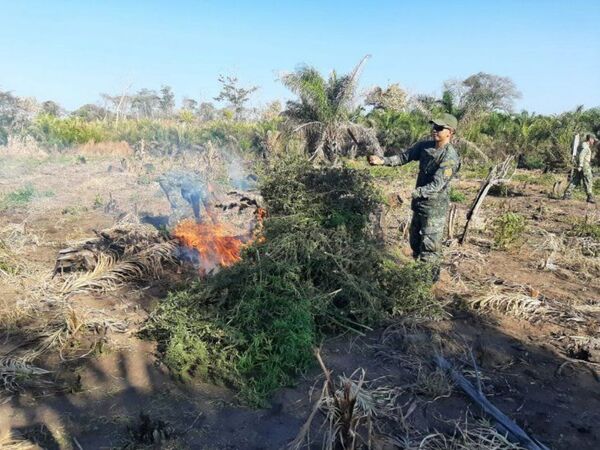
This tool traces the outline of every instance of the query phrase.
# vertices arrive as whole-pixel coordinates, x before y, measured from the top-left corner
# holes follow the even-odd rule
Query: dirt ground
[[[451,437],[468,422],[481,424],[481,411],[431,361],[440,352],[474,384],[478,378],[489,400],[536,439],[555,449],[600,449],[600,251],[598,242],[568,234],[579,220],[598,224],[600,210],[579,200],[561,201],[548,198],[553,186],[520,181],[512,183],[513,193],[507,197],[489,197],[484,204],[481,223],[464,246],[448,241],[441,278],[434,288],[448,315],[439,321],[404,319],[363,336],[342,336],[323,343],[322,358],[335,375],[349,374],[362,367],[372,386],[392,388],[399,409],[379,422],[371,448],[418,448],[419,442],[439,432]],[[293,386],[278,391],[267,409],[244,408],[229,388],[200,382],[184,383],[174,380],[156,358],[154,344],[139,339],[135,334],[151,310],[183,276],[175,271],[147,285],[127,285],[111,292],[76,294],[66,300],[75,317],[102,317],[105,325],[90,336],[77,336],[60,354],[50,353],[37,359],[35,365],[51,372],[43,376],[44,383],[29,383],[28,376],[9,387],[3,374],[0,396],[0,447],[10,433],[33,448],[64,449],[139,448],[146,434],[156,448],[231,449],[283,449],[295,438],[311,411],[324,377],[317,366]],[[4,157],[0,160],[0,198],[12,198],[1,207],[0,236],[17,269],[0,272],[0,362],[8,367],[11,353],[32,341],[28,324],[36,323],[41,310],[29,307],[44,288],[58,282],[51,278],[58,251],[109,227],[128,214],[138,217],[162,217],[169,214],[169,205],[154,178],[174,161],[146,160],[142,162],[120,154],[101,158],[74,152],[58,156]],[[386,241],[407,254],[407,243],[402,231],[410,215],[408,200],[413,182],[408,171],[403,179],[381,182],[390,199],[382,221]],[[507,210],[524,215],[527,227],[520,242],[506,250],[494,248],[490,223]],[[467,197],[457,208],[455,230],[463,229],[465,212],[478,190],[479,181],[463,176],[454,186]],[[321,448],[319,417],[314,420],[311,448]],[[46,300],[43,312],[52,311],[52,303]],[[10,193],[30,191],[21,198]]]

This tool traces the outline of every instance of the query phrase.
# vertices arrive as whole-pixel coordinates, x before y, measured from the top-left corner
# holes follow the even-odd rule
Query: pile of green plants
[[[201,377],[235,386],[249,404],[260,405],[275,388],[293,383],[297,375],[313,364],[313,350],[325,336],[346,331],[362,332],[394,315],[407,314],[431,315],[440,312],[431,295],[431,267],[415,264],[400,266],[389,258],[379,243],[375,242],[370,231],[369,216],[380,203],[369,173],[352,169],[315,168],[305,161],[288,159],[274,163],[264,175],[261,190],[270,215],[265,220],[261,239],[246,248],[242,261],[192,285],[171,293],[150,317],[143,332],[145,336],[156,339],[164,362],[182,378]]]

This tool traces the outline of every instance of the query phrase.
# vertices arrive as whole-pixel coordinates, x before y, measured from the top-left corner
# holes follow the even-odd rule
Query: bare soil
[[[599,256],[588,256],[587,266],[552,256],[546,246],[550,235],[560,239],[572,229],[575,220],[598,220],[598,210],[578,200],[562,201],[549,199],[547,186],[514,184],[521,196],[505,198],[489,197],[484,204],[483,217],[489,223],[503,211],[519,212],[527,218],[527,229],[520,244],[508,250],[494,250],[489,226],[474,231],[469,242],[462,246],[448,242],[441,279],[434,288],[437,298],[446,305],[447,317],[438,321],[400,320],[365,336],[341,336],[323,343],[322,357],[334,374],[349,374],[362,367],[374,385],[395,387],[402,415],[408,412],[408,426],[399,427],[392,419],[381,422],[381,439],[373,442],[373,448],[396,448],[382,437],[403,437],[414,442],[431,432],[454,433],[456,424],[482,417],[478,408],[446,380],[436,381],[433,354],[440,351],[475,384],[477,370],[485,393],[494,404],[537,439],[554,449],[600,449],[600,352],[598,334],[600,319],[600,286],[597,268]],[[81,336],[70,355],[48,354],[37,364],[52,372],[49,377],[54,383],[29,389],[0,392],[0,432],[16,434],[43,449],[137,448],[142,413],[162,437],[156,448],[231,449],[280,449],[292,441],[309,415],[323,379],[317,365],[293,386],[279,390],[266,410],[244,407],[229,388],[203,382],[183,383],[172,378],[156,357],[154,344],[137,338],[136,331],[173,283],[182,281],[177,271],[148,285],[131,285],[113,292],[76,295],[68,299],[74,309],[100,311],[107,317],[128,323],[125,333],[108,332],[98,347],[98,339]],[[169,205],[148,167],[130,158],[125,165],[118,156],[111,159],[87,157],[84,163],[75,154],[36,161],[14,158],[3,160],[0,170],[0,195],[31,185],[37,194],[27,203],[11,205],[0,214],[0,230],[15,241],[15,254],[27,267],[18,275],[0,280],[0,307],[3,313],[18,312],[27,294],[38,282],[49,283],[58,250],[108,227],[125,214],[157,217],[169,215]],[[386,241],[406,252],[407,244],[401,230],[410,216],[407,200],[413,181],[408,179],[384,183],[392,201],[383,218]],[[494,293],[527,292],[531,299],[562,307],[555,315],[518,314],[492,309],[472,309],[474,299]],[[28,337],[20,328],[29,318],[21,317],[3,331],[0,356],[27,341]],[[477,190],[478,181],[460,180],[455,187],[466,194],[468,201],[458,206],[456,229],[461,229],[467,207]],[[314,448],[320,448],[318,419],[313,427]],[[159,174],[162,161],[151,161]],[[94,342],[93,353],[83,356]]]

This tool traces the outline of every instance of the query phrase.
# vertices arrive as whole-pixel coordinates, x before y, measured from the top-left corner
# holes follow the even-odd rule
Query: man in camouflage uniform
[[[568,199],[571,197],[573,189],[580,184],[583,183],[587,196],[587,203],[595,203],[592,190],[593,184],[591,165],[592,149],[597,142],[596,136],[592,133],[584,133],[585,137],[577,149],[577,153],[575,157],[575,163],[577,167],[567,189],[564,194],[563,199]]]
[[[369,164],[377,165],[399,166],[412,161],[419,161],[419,171],[415,189],[412,193],[412,204],[413,215],[410,227],[410,243],[415,259],[423,260],[435,264],[434,279],[438,277],[441,254],[441,247],[449,204],[449,188],[450,182],[459,169],[460,163],[458,155],[450,141],[455,132],[457,125],[457,119],[449,114],[444,114],[431,121],[432,127],[431,135],[433,139],[420,142],[406,150],[390,157],[369,156]]]

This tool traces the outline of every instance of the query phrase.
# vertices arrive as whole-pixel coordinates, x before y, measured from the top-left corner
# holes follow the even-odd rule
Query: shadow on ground
[[[81,392],[44,395],[42,391],[17,394],[0,406],[0,423],[46,449],[72,449],[129,448],[152,443],[160,448],[220,449],[280,449],[293,440],[312,408],[308,394],[322,376],[316,368],[295,386],[280,390],[272,400],[270,409],[256,410],[240,406],[229,389],[208,384],[185,385],[173,380],[163,368],[155,363],[152,343],[136,340],[130,349],[104,354],[75,369],[73,375],[80,382]],[[558,355],[550,348],[514,338],[495,324],[485,323],[471,313],[457,312],[452,320],[419,324],[397,324],[364,337],[342,336],[324,343],[322,354],[326,364],[336,375],[349,374],[360,366],[367,371],[367,378],[383,385],[399,387],[399,405],[415,402],[417,406],[410,418],[411,428],[423,434],[439,431],[452,435],[456,421],[464,420],[469,412],[478,418],[480,410],[455,388],[450,396],[420,387],[419,371],[431,372],[432,348],[440,348],[456,368],[472,369],[471,353],[480,372],[484,392],[492,402],[528,432],[553,449],[600,449],[600,385],[590,369]],[[317,418],[313,425],[312,438],[318,443],[321,429]],[[388,432],[402,438],[403,431],[391,427]],[[529,328],[525,327],[522,335],[526,337]]]

